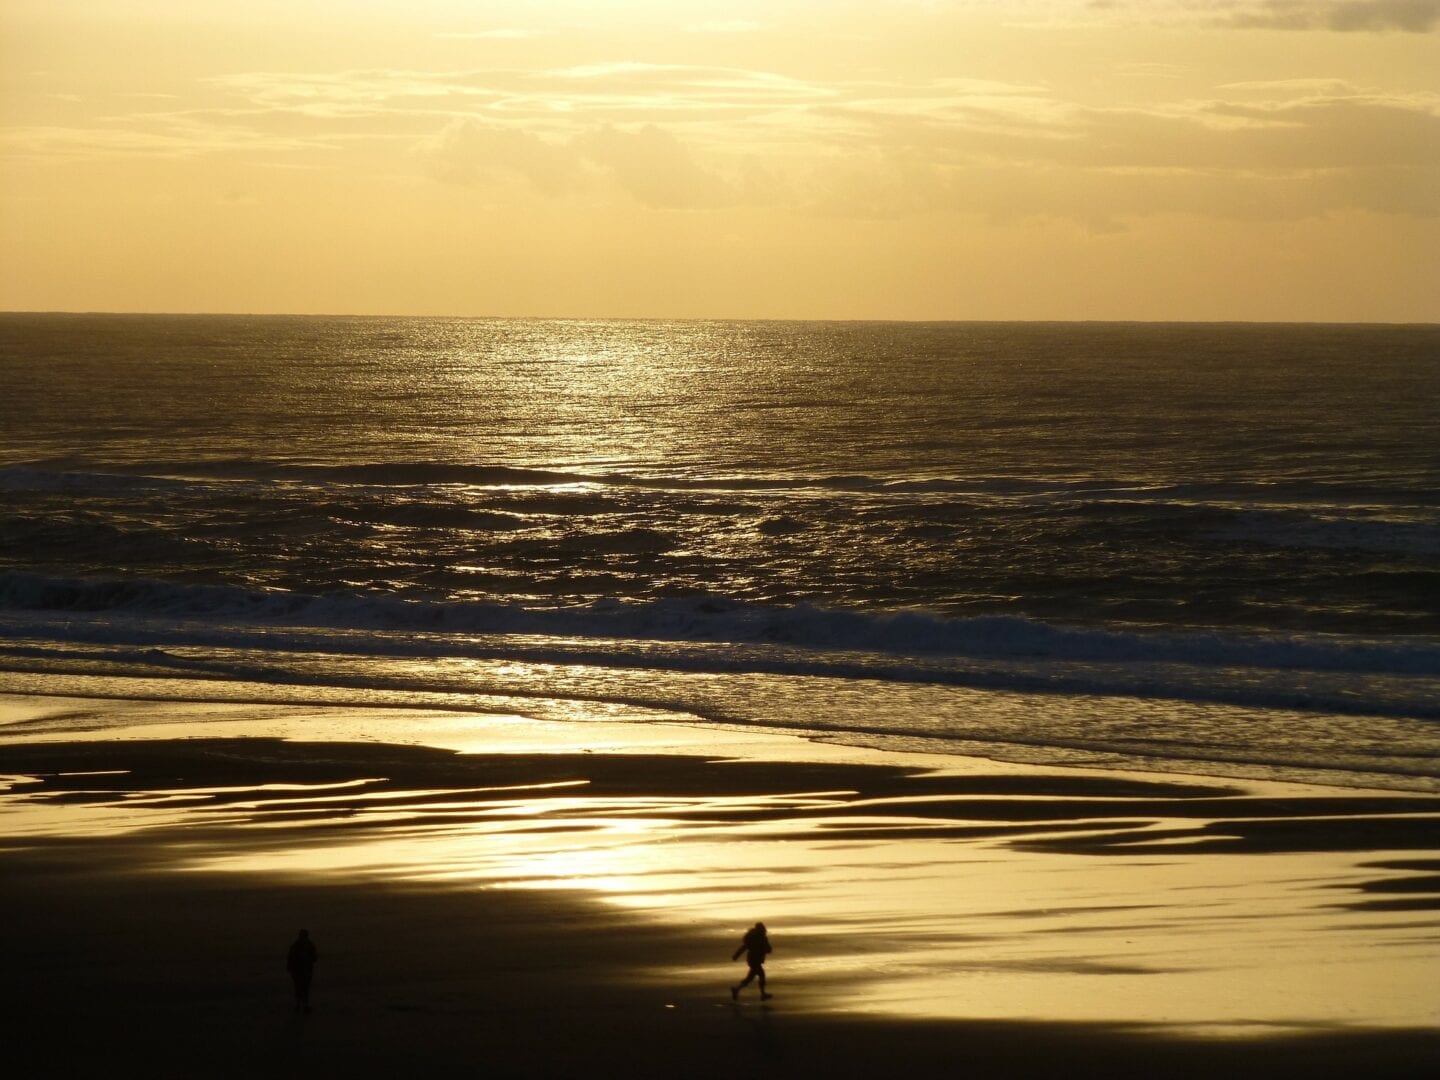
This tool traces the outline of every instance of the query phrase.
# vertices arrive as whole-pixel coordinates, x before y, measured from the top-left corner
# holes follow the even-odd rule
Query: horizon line
[[[800,323],[986,324],[1005,323],[1062,324],[1219,325],[1355,326],[1440,327],[1440,320],[1342,320],[1235,318],[1130,318],[1108,317],[967,318],[927,317],[812,317],[801,316],[541,315],[381,313],[363,312],[197,311],[74,309],[4,309],[0,309],[0,315],[229,318],[359,319],[441,319],[459,321],[649,322]]]

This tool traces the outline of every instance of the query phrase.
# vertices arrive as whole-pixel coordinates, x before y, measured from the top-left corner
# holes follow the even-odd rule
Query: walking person
[[[292,980],[297,1011],[310,1012],[309,996],[314,967],[318,960],[318,951],[310,938],[308,929],[301,929],[287,952],[286,969]]]
[[[746,957],[748,970],[744,979],[730,990],[733,1001],[738,1001],[738,992],[757,978],[762,1001],[768,1000],[773,996],[766,991],[766,974],[764,968],[765,958],[772,950],[763,922],[757,922],[744,936],[741,943],[732,956],[732,960],[738,959],[743,952]]]

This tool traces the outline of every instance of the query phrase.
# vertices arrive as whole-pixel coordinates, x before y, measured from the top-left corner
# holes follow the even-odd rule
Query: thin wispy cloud
[[[1172,79],[1180,78],[1186,71],[1185,67],[1173,63],[1157,62],[1131,62],[1116,66],[1115,74],[1126,77],[1141,78]]]
[[[1253,80],[1222,84],[1217,89],[1221,91],[1234,91],[1260,94],[1297,95],[1308,95],[1352,96],[1364,92],[1344,79],[1324,78],[1292,78],[1276,80]]]
[[[335,145],[322,139],[289,137],[226,125],[172,122],[158,123],[147,129],[132,125],[111,127],[95,126],[76,127],[46,126],[18,127],[0,130],[0,147],[16,158],[30,157],[84,159],[99,157],[140,157],[187,158],[229,152],[266,153],[323,150],[333,150]]]
[[[1426,33],[1440,29],[1440,0],[1142,0],[1089,0],[1084,10],[1087,15],[1111,22],[1182,23],[1241,30],[1312,31],[1351,33]]]
[[[1440,27],[1440,0],[1264,0],[1264,2],[1234,5],[1232,10],[1219,11],[1212,19],[1219,24],[1248,29],[1289,30],[1322,30],[1338,32],[1396,32],[1425,33]]]
[[[435,37],[444,40],[496,40],[503,41],[524,40],[542,36],[539,31],[520,28],[508,27],[479,30],[457,31],[445,31],[436,33]]]
[[[762,29],[762,24],[753,20],[739,19],[732,20],[712,20],[689,25],[685,28],[688,33],[725,35],[730,34],[747,34],[756,32]]]
[[[1362,203],[1370,211],[1427,216],[1440,213],[1425,184],[1440,192],[1440,96],[1422,92],[1388,93],[1325,77],[1235,82],[1216,87],[1211,96],[1099,106],[1041,84],[971,78],[818,80],[740,67],[614,61],[538,70],[496,68],[432,72],[386,68],[319,73],[252,72],[220,76],[206,82],[224,101],[206,109],[128,114],[72,132],[56,127],[9,133],[9,146],[36,156],[216,154],[263,147],[296,155],[379,139],[410,147],[409,159],[436,180],[469,187],[500,186],[546,199],[615,192],[654,209],[712,209],[742,205],[787,205],[800,212],[888,216],[940,211],[1056,215],[1112,224],[1151,213],[1251,214],[1274,202],[1274,212],[1315,214]]]

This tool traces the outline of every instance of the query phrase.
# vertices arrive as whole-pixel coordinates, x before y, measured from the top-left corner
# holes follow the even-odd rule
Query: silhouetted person
[[[764,924],[758,921],[744,936],[741,944],[732,956],[732,960],[738,959],[743,952],[746,957],[748,970],[744,979],[731,989],[732,1000],[738,1000],[738,993],[753,980],[757,978],[762,1000],[768,1000],[773,996],[766,991],[765,957],[772,951]]]
[[[296,939],[290,946],[287,954],[286,967],[293,984],[297,1011],[309,1011],[309,996],[314,967],[318,960],[318,952],[306,929],[300,929]]]

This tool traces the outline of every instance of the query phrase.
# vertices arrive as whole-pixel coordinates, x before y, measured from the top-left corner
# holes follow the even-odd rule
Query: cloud
[[[1090,0],[1086,7],[1089,14],[1111,22],[1197,23],[1204,26],[1251,30],[1352,32],[1392,32],[1425,33],[1440,28],[1440,0],[1143,0]]]
[[[762,28],[762,24],[751,20],[736,19],[734,20],[713,20],[691,25],[685,28],[687,32],[702,34],[743,34],[756,32]]]
[[[660,209],[691,209],[720,206],[734,202],[734,195],[729,185],[716,173],[701,167],[687,148],[672,134],[654,125],[646,125],[633,132],[622,131],[608,126],[581,141],[584,152],[593,161],[610,169],[621,185],[643,205]]]
[[[592,95],[611,94],[630,95],[658,102],[679,101],[712,106],[718,103],[734,107],[761,106],[785,106],[832,96],[835,90],[822,85],[772,72],[729,67],[622,62],[585,65],[536,73],[535,84],[548,87],[551,92]]]
[[[491,119],[561,124],[584,121],[637,122],[663,114],[671,118],[704,118],[787,109],[832,96],[831,88],[770,72],[725,67],[614,62],[544,70],[486,69],[444,72],[381,69],[312,74],[259,72],[231,75],[208,80],[217,90],[246,99],[254,108],[305,115],[320,119],[390,115],[464,115],[489,112]]]
[[[1191,214],[1214,218],[1272,220],[1317,216],[1348,209],[1421,217],[1440,216],[1440,98],[1432,94],[1389,94],[1359,89],[1334,79],[1241,84],[1229,96],[1140,107],[1087,107],[1041,95],[996,101],[979,98],[938,108],[867,110],[856,114],[868,122],[868,130],[854,137],[850,152],[810,179],[815,207],[823,213],[879,218],[947,211],[1000,217],[1031,216],[1071,219],[1105,231],[1154,214]]]
[[[1187,71],[1183,66],[1172,63],[1152,62],[1132,62],[1122,64],[1116,67],[1115,74],[1126,77],[1135,78],[1179,79]]]
[[[15,157],[72,159],[89,159],[99,157],[150,157],[185,158],[227,152],[269,153],[309,150],[334,150],[334,144],[322,139],[290,137],[227,125],[211,125],[172,117],[167,123],[153,123],[147,127],[123,126],[91,126],[83,127],[37,126],[0,129],[0,147]]]
[[[1423,167],[1440,164],[1440,114],[1427,102],[1383,97],[1351,96],[1304,98],[1259,104],[1219,100],[1186,104],[1170,110],[1091,109],[1079,115],[1083,137],[1068,144],[1043,146],[1052,156],[1088,165],[1262,171],[1376,167],[1393,165]]]
[[[877,217],[947,212],[1043,214],[1111,225],[1153,213],[1194,213],[1214,216],[1320,214],[1353,206],[1391,214],[1433,216],[1440,183],[1440,94],[1391,92],[1321,77],[1235,82],[1214,89],[1213,96],[1102,107],[1039,83],[957,78],[852,78],[820,82],[769,71],[723,66],[612,62],[543,70],[483,69],[431,72],[379,68],[326,73],[250,72],[207,81],[222,103],[202,111],[133,113],[78,128],[27,128],[7,135],[6,145],[30,156],[189,155],[249,149],[283,152],[325,149],[336,167],[392,168],[398,144],[436,180],[550,198],[627,199],[658,210],[783,206],[799,211]],[[367,140],[368,159],[334,153]]]
[[[483,72],[425,72],[391,69],[371,69],[319,74],[300,74],[257,72],[221,76],[206,80],[213,88],[244,98],[257,108],[280,112],[292,112],[323,119],[351,116],[371,116],[422,105],[433,108],[441,103],[453,104],[475,98],[499,98],[504,92],[490,85]]]
[[[436,33],[435,37],[447,40],[523,40],[541,36],[539,32],[531,30],[518,28],[497,28],[477,31],[450,31]]]
[[[635,130],[623,130],[607,125],[568,139],[549,139],[518,129],[484,124],[471,119],[458,119],[413,148],[439,180],[474,186],[508,176],[520,176],[543,195],[561,195],[583,187],[592,188],[611,181],[645,207],[669,210],[711,208],[736,202],[735,189],[718,173],[700,165],[682,141],[657,125],[647,124]]]
[[[1057,100],[1044,88],[967,80],[942,80],[919,86],[874,87],[867,95],[862,89],[817,108],[825,114],[900,130],[908,126],[938,130],[983,130],[1033,133],[1052,130],[1067,123],[1074,113],[1073,107]]]
[[[1440,0],[1086,0],[1081,18],[1112,23],[1186,24],[1243,30],[1425,33],[1440,29]]]
[[[427,164],[437,178],[451,183],[476,184],[487,176],[509,173],[521,176],[544,194],[558,194],[570,189],[578,179],[581,161],[568,145],[555,143],[521,130],[482,124],[468,118],[460,118],[450,122],[438,132],[417,144],[413,149]]]
[[[1340,32],[1378,32],[1395,31],[1421,33],[1433,30],[1440,22],[1440,0],[1264,0],[1264,2],[1236,5],[1233,11],[1216,13],[1214,19],[1224,25],[1250,29],[1297,30],[1326,30]]]
[[[502,176],[523,177],[541,194],[596,193],[610,185],[647,207],[664,210],[783,205],[795,212],[881,219],[940,213],[1063,218],[1103,231],[1155,214],[1190,214],[1223,219],[1278,220],[1322,215],[1344,209],[1424,217],[1440,215],[1440,98],[1365,91],[1336,80],[1285,80],[1231,86],[1229,96],[1150,107],[1101,108],[1065,102],[1038,88],[970,84],[970,93],[946,97],[934,85],[898,87],[885,94],[872,82],[852,89],[852,98],[813,105],[806,121],[770,133],[773,153],[737,157],[727,145],[706,140],[701,126],[688,139],[659,124],[582,126],[567,136],[549,136],[465,119],[424,142],[422,152],[442,180],[479,184]]]
[[[1407,169],[1343,170],[1304,176],[1251,174],[1221,176],[1188,170],[1071,170],[1056,168],[1025,169],[1005,166],[973,167],[944,173],[937,198],[954,211],[983,214],[994,220],[1037,217],[1072,220],[1099,232],[1117,231],[1131,222],[1160,215],[1186,215],[1216,220],[1271,222],[1320,217],[1345,209],[1428,218],[1440,215],[1440,192],[1430,175]]]
[[[1292,78],[1294,79],[1246,81],[1223,84],[1216,89],[1226,91],[1252,92],[1256,94],[1290,96],[1297,94],[1308,95],[1347,96],[1361,94],[1361,90],[1348,81],[1334,78]]]

